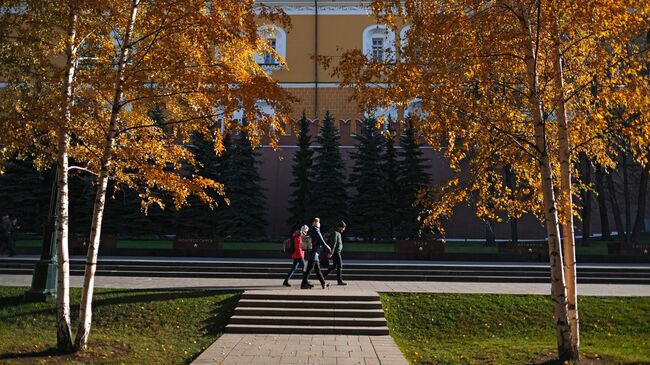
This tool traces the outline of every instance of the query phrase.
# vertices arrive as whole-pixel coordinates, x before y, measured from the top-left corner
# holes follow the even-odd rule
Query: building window
[[[398,113],[397,115],[397,110],[393,105],[388,107],[380,107],[372,110],[368,110],[364,113],[364,117],[374,119],[382,122],[382,130],[385,131],[390,128],[389,122],[393,123],[397,121]]]
[[[429,114],[423,110],[423,102],[421,98],[415,98],[410,102],[404,112],[404,118],[414,118],[420,120],[427,118]]]
[[[278,63],[277,59],[274,56],[271,52],[265,52],[264,59],[264,65],[277,65]],[[277,51],[277,40],[274,38],[270,38],[268,39],[267,40],[269,45],[273,50]]]
[[[384,39],[382,38],[373,38],[372,41],[372,45],[371,56],[374,62],[383,62],[384,58]]]
[[[270,52],[264,52],[255,55],[255,61],[267,71],[280,70],[284,69],[278,56],[286,60],[286,34],[283,29],[274,25],[265,25],[258,28],[258,34],[267,41],[269,46],[276,51],[277,56]]]
[[[364,54],[371,60],[374,62],[390,62],[394,60],[394,47],[395,37],[393,31],[384,25],[371,25],[364,30],[363,33],[362,45]]]

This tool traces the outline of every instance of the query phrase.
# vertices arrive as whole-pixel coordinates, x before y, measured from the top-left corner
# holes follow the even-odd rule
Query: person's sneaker
[[[310,289],[314,286],[305,285],[301,285],[300,289]]]
[[[307,285],[309,288],[313,288],[315,286],[309,282],[308,281]]]
[[[287,287],[291,287],[291,286],[286,279],[283,283],[283,286]]]
[[[322,289],[326,289],[329,288],[330,284],[328,283],[323,283],[322,285],[321,283]]]
[[[339,280],[338,285],[344,286],[348,284],[342,281],[340,281]]]

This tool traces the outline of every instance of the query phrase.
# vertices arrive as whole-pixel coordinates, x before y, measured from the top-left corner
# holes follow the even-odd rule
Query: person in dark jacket
[[[16,252],[15,241],[16,243],[16,232],[18,228],[17,219],[12,220],[9,216],[5,214],[0,222],[0,249],[2,252],[6,250],[9,256],[15,256]]]
[[[307,236],[309,229],[308,225],[303,225],[300,230],[296,230],[293,234],[292,237],[294,245],[294,250],[292,254],[293,262],[291,268],[286,277],[283,283],[283,286],[290,287],[289,281],[296,270],[300,265],[303,271],[305,271],[306,266],[304,258],[304,253],[301,246],[302,242],[302,237]]]
[[[346,230],[346,225],[344,221],[340,221],[337,225],[336,229],[332,233],[331,239],[333,255],[332,254],[333,264],[325,272],[323,277],[327,277],[336,267],[337,273],[337,279],[338,285],[348,285],[342,279],[342,258],[341,253],[343,244],[342,243],[342,232]]]
[[[301,286],[301,289],[311,289],[308,282],[309,275],[314,269],[323,289],[329,288],[329,283],[326,283],[320,268],[320,254],[323,252],[331,253],[331,249],[326,243],[320,231],[320,220],[317,216],[313,222],[312,226],[309,230],[308,234],[312,240],[312,249],[308,254],[308,264],[307,269],[303,274],[303,278]]]

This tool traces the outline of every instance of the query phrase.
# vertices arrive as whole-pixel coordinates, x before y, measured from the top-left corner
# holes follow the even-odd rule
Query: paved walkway
[[[376,260],[346,259],[344,264],[367,265],[387,264],[415,266],[424,265],[445,265],[449,266],[470,265],[479,267],[484,266],[523,266],[548,268],[549,262],[513,261],[471,261],[449,260]],[[166,262],[170,261],[187,263],[196,262],[208,263],[241,262],[264,263],[280,263],[290,265],[291,260],[286,258],[240,258],[206,257],[166,256],[106,256],[102,255],[99,261],[125,261],[134,262],[138,261],[149,262]],[[604,267],[615,268],[638,267],[650,267],[650,262],[626,263],[612,263],[582,262],[577,262],[577,267]],[[26,259],[37,260],[41,257],[37,255],[20,254],[12,257],[0,256],[1,259],[11,261],[17,261]],[[70,260],[86,260],[86,255],[71,255]]]
[[[272,335],[226,334],[220,338],[195,360],[195,365],[218,364],[225,365],[262,364],[319,364],[406,365],[408,364],[390,336],[301,335]],[[458,282],[400,282],[354,281],[343,287],[334,285],[330,290],[353,292],[368,290],[379,292],[479,293],[484,294],[529,294],[550,295],[550,284],[530,283],[480,283]],[[156,289],[254,290],[270,289],[298,291],[299,281],[294,279],[292,288],[281,287],[281,280],[269,279],[240,279],[139,277],[97,276],[95,283],[98,288]],[[590,284],[578,284],[578,294],[590,296],[650,296],[650,285]],[[32,277],[28,275],[4,275],[0,276],[0,286],[30,286]],[[83,283],[83,276],[72,276],[71,282],[72,287],[81,287]]]
[[[393,340],[390,336],[294,335],[245,335],[226,333],[199,356],[192,364],[197,365],[217,364],[226,365],[271,364],[285,364],[378,365],[409,365]]]
[[[248,290],[242,295],[243,300],[235,311],[235,317],[240,306],[252,307],[265,313],[258,315],[273,318],[273,322],[258,322],[255,321],[256,314],[238,314],[254,321],[246,322],[249,327],[242,333],[226,333],[200,355],[192,364],[196,365],[219,364],[227,365],[262,364],[316,364],[409,365],[391,337],[384,332],[380,335],[368,336],[353,332],[353,327],[359,330],[367,329],[364,325],[343,324],[346,335],[329,335],[319,334],[319,330],[338,326],[336,323],[339,318],[330,318],[331,323],[326,326],[310,322],[306,317],[302,325],[307,327],[299,334],[284,334],[284,319],[289,318],[280,313],[267,313],[263,311],[267,308],[293,310],[295,303],[302,303],[301,310],[304,316],[322,319],[320,301],[313,301],[307,298],[321,298],[325,294],[332,309],[337,308],[347,312],[356,311],[359,316],[366,318],[366,308],[349,304],[368,303],[368,300],[379,299],[377,293],[372,291],[351,291],[338,286],[327,290]],[[347,305],[341,308],[335,304],[340,301]],[[257,305],[250,305],[257,300]],[[229,332],[230,325],[225,329]],[[383,310],[379,315],[383,317]]]
[[[459,282],[399,282],[355,281],[344,287],[332,286],[337,289],[354,291],[361,290],[372,290],[378,292],[420,292],[443,293],[510,294],[529,294],[550,295],[550,284],[540,283],[481,283]],[[284,289],[281,285],[281,280],[269,279],[230,279],[208,278],[122,277],[98,276],[94,279],[97,288],[162,289],[189,289],[224,290]],[[578,284],[578,295],[597,296],[650,296],[650,285],[594,284]],[[0,286],[30,286],[32,277],[28,275],[10,275],[2,274],[0,278]],[[81,287],[83,283],[83,276],[73,276],[70,283],[74,287]],[[295,285],[288,290],[298,290],[299,280],[295,279],[291,281]]]
[[[216,364],[225,365],[273,364],[308,364],[343,365],[409,365],[390,336],[356,336],[334,335],[270,335],[224,334],[191,364],[198,365]]]

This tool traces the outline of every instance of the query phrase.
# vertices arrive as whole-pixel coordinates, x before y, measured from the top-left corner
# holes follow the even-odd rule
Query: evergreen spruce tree
[[[256,166],[259,162],[255,160],[259,154],[253,147],[245,132],[241,132],[239,136],[231,146],[231,151],[224,156],[221,182],[225,185],[226,196],[231,205],[222,205],[218,212],[220,228],[226,237],[237,238],[258,238],[264,236],[267,224],[266,217],[266,201],[261,184],[261,178]]]
[[[350,176],[350,183],[356,192],[350,202],[351,224],[351,231],[363,237],[370,239],[375,239],[387,233],[386,227],[388,223],[386,205],[387,200],[382,162],[382,152],[384,144],[384,137],[376,127],[375,119],[368,118],[364,120],[362,131],[354,138],[358,141],[355,152],[351,155],[354,162],[353,170]]]
[[[10,161],[5,166],[5,173],[0,175],[0,214],[7,214],[18,219],[21,231],[41,233],[44,225],[47,221],[50,196],[52,188],[53,173],[50,171],[42,173],[36,170],[29,161]]]
[[[196,197],[191,197],[189,200],[190,205],[182,208],[178,213],[176,221],[176,228],[179,233],[184,235],[201,236],[205,237],[210,236],[214,236],[220,233],[218,225],[219,217],[219,212],[218,208],[212,209],[206,204],[202,202]],[[192,142],[191,149],[201,167],[194,171],[194,174],[212,179],[220,182],[223,176],[221,172],[223,157],[216,154],[213,144],[207,141],[199,134],[195,134],[192,138]],[[217,192],[213,192],[213,196],[220,206],[224,205],[223,199],[219,197]]]
[[[385,151],[383,157],[383,174],[385,179],[383,185],[386,202],[385,205],[385,213],[387,221],[387,232],[390,238],[395,237],[398,231],[401,220],[399,211],[400,197],[400,192],[398,179],[400,172],[400,165],[398,159],[397,151],[394,146],[395,142],[395,135],[394,131],[389,131],[385,137]]]
[[[103,230],[107,233],[117,234],[122,237],[148,235],[171,234],[176,233],[173,224],[173,205],[170,198],[162,196],[166,208],[163,210],[155,204],[151,205],[147,210],[146,214],[142,211],[141,200],[139,192],[125,186],[115,186],[114,181],[109,181],[104,217]],[[149,118],[162,129],[166,120],[164,105],[156,105],[148,113]],[[90,200],[91,205],[94,198],[94,188]]]
[[[430,184],[430,176],[425,170],[429,167],[425,164],[426,159],[422,158],[421,146],[417,132],[412,121],[408,118],[406,127],[403,134],[400,139],[400,144],[402,148],[399,154],[401,158],[401,163],[400,174],[397,181],[400,187],[400,214],[401,218],[400,231],[400,236],[411,238],[417,236],[420,226],[420,224],[417,218],[422,207],[416,205],[416,200],[419,189],[425,187]]]
[[[328,111],[322,124],[317,141],[320,146],[314,160],[315,181],[314,181],[312,205],[313,209],[313,215],[321,218],[322,227],[326,229],[333,226],[341,219],[347,220],[347,196],[345,188],[344,165],[339,148],[340,144],[340,135],[334,124],[332,117]]]
[[[70,209],[69,224],[69,230],[71,234],[79,234],[89,238],[89,229],[91,222],[95,192],[95,184],[96,176],[85,173],[75,173],[70,173],[69,182],[69,205]],[[109,212],[106,226],[103,223],[103,232],[105,227],[111,228],[111,216]],[[110,210],[110,199],[107,199],[107,211]]]
[[[309,123],[304,112],[300,120],[300,130],[298,138],[298,151],[294,154],[292,170],[293,182],[289,185],[294,189],[291,195],[290,208],[290,217],[288,222],[291,227],[297,227],[304,224],[308,224],[311,218],[310,204],[310,191],[313,181],[313,150],[310,149],[311,142],[311,138],[309,134]]]

